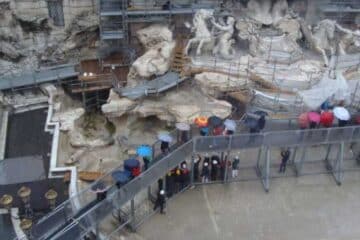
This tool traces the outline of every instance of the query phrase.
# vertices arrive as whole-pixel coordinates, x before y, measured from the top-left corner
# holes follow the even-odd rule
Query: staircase
[[[185,43],[183,39],[178,38],[177,40],[176,38],[176,44],[174,52],[173,60],[171,66],[171,71],[178,73],[180,76],[181,77],[185,77],[186,73],[185,74],[184,68],[186,64],[189,60],[189,56],[188,58],[184,53],[184,48]]]

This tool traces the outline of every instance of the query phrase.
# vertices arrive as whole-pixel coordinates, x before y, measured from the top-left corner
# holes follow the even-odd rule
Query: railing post
[[[134,231],[135,231],[135,203],[134,199],[135,198],[131,199],[131,207],[130,211],[131,221],[131,230]]]
[[[224,179],[224,183],[228,182],[228,164],[230,160],[230,156],[232,141],[232,135],[230,135],[229,138],[229,143],[228,147],[227,154],[225,162],[225,166]]]
[[[265,172],[264,187],[266,192],[270,191],[269,190],[269,186],[270,182],[269,183],[270,175],[270,167],[271,155],[271,151],[270,147],[267,147],[266,152],[266,167]]]
[[[295,164],[295,169],[296,175],[297,177],[301,175],[301,174],[303,163],[305,159],[307,147],[305,145],[302,149],[302,153],[301,158],[298,164]]]
[[[190,175],[191,173],[190,178],[190,186],[193,186],[194,184],[194,157],[195,157],[194,153],[192,153],[191,160],[191,168],[190,168],[191,170]]]

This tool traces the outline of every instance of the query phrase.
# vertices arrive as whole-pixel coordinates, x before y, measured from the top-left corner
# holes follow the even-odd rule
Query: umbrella
[[[252,128],[256,128],[258,123],[258,120],[254,118],[250,117],[246,117],[248,118],[245,118],[245,122],[244,122],[247,127]]]
[[[131,172],[127,171],[123,171],[120,170],[112,172],[112,176],[115,181],[115,182],[123,184],[124,183],[128,182],[131,176]]]
[[[172,136],[171,136],[167,133],[161,133],[158,135],[158,139],[164,142],[168,142],[168,143],[172,142],[173,139]]]
[[[186,123],[176,123],[175,125],[178,130],[183,131],[189,131],[190,129],[190,125]]]
[[[136,151],[137,155],[142,156],[140,157],[145,157],[152,156],[152,150],[151,146],[147,145],[141,145],[137,147]]]
[[[268,116],[268,113],[264,111],[258,110],[259,111],[255,111],[254,114],[261,116]]]
[[[320,118],[320,122],[323,126],[328,127],[332,126],[334,118],[334,116],[332,112],[328,111],[325,111],[321,113]]]
[[[207,127],[208,125],[208,118],[204,116],[198,116],[200,117],[196,117],[194,121],[197,126],[200,127]]]
[[[236,129],[236,123],[235,121],[230,119],[226,119],[224,122],[225,127],[229,130],[231,131],[235,131]]]
[[[307,116],[310,122],[312,122],[319,123],[320,121],[320,114],[316,112],[308,112]]]
[[[303,129],[307,128],[309,124],[309,120],[308,115],[307,113],[303,113],[299,115],[298,121],[300,128],[304,128]]]
[[[93,186],[92,184],[91,190],[92,192],[97,193],[101,193],[106,191],[108,187],[107,187],[103,181],[97,181]]]
[[[216,116],[213,116],[209,117],[208,121],[209,125],[213,126],[211,127],[216,127],[222,124],[222,119]]]
[[[346,121],[350,119],[350,114],[347,109],[346,109],[343,107],[335,107],[333,110],[335,117],[339,119],[340,120]]]
[[[124,161],[124,169],[129,170],[127,171],[131,171],[134,168],[140,167],[140,162],[136,159],[128,159]]]

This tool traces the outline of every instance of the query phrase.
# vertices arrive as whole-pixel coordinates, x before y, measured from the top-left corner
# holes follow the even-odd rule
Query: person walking
[[[201,160],[201,156],[198,154],[199,155],[195,156],[194,161],[194,181],[199,181],[199,167]]]
[[[171,171],[167,173],[165,180],[165,188],[167,197],[171,197],[173,195],[174,187],[174,173],[175,172]]]
[[[204,162],[201,174],[202,180],[203,183],[207,183],[209,181],[210,171],[208,162]]]
[[[264,115],[261,115],[259,119],[258,118],[257,127],[258,131],[261,131],[265,128],[266,120]]]
[[[180,191],[184,189],[189,182],[190,171],[189,170],[187,167],[187,163],[186,162],[181,164],[181,170],[180,187]]]
[[[236,178],[238,175],[239,165],[240,161],[239,156],[236,156],[233,161],[232,164],[232,178]]]
[[[160,213],[162,214],[166,213],[164,211],[166,201],[165,192],[163,189],[159,191],[157,195],[157,200],[156,198],[155,204],[153,209],[154,211],[157,210],[160,206]]]
[[[213,155],[211,158],[211,179],[212,181],[216,181],[218,176],[218,171],[219,167],[220,159],[217,155]]]
[[[281,154],[282,159],[281,162],[279,172],[281,173],[285,173],[286,169],[286,166],[290,156],[290,151],[288,148],[283,150],[282,149]]]
[[[161,145],[160,147],[161,151],[163,154],[167,154],[169,151],[169,142],[163,141],[161,141]]]
[[[150,163],[150,160],[148,156],[144,156],[143,158],[144,166],[144,170],[145,172],[148,168]]]

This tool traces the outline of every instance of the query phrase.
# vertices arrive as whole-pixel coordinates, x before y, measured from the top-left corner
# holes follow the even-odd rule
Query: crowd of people
[[[239,156],[230,157],[223,153],[210,155],[206,152],[203,156],[199,154],[194,157],[192,162],[185,161],[167,173],[165,177],[165,185],[160,179],[157,198],[154,209],[160,208],[160,211],[163,212],[166,197],[170,197],[176,193],[181,191],[190,184],[192,176],[194,182],[200,182],[205,183],[217,181],[223,181],[231,178],[235,178],[239,177],[240,160]],[[311,111],[303,113],[299,115],[298,122],[300,129],[304,129],[327,128],[335,126],[335,119],[338,127],[343,127],[351,123],[360,124],[360,117],[355,116],[351,118],[350,114],[344,107],[335,107],[331,109],[328,108],[317,111]],[[204,118],[206,117],[200,117],[195,120],[195,124],[198,126],[200,135],[205,136],[232,135],[235,131],[236,125],[233,120],[220,120],[216,117]],[[258,118],[253,118],[248,123],[246,119],[244,124],[248,126],[250,134],[255,134],[260,132],[265,128],[266,122],[266,114],[259,114]],[[279,173],[285,173],[287,165],[291,155],[290,148],[281,148],[280,157]],[[161,153],[168,154],[170,150],[169,146],[169,142],[161,141]],[[179,134],[178,142],[184,143],[189,140],[188,135]],[[145,170],[150,165],[145,157],[144,162]],[[194,170],[191,173],[190,169]]]

